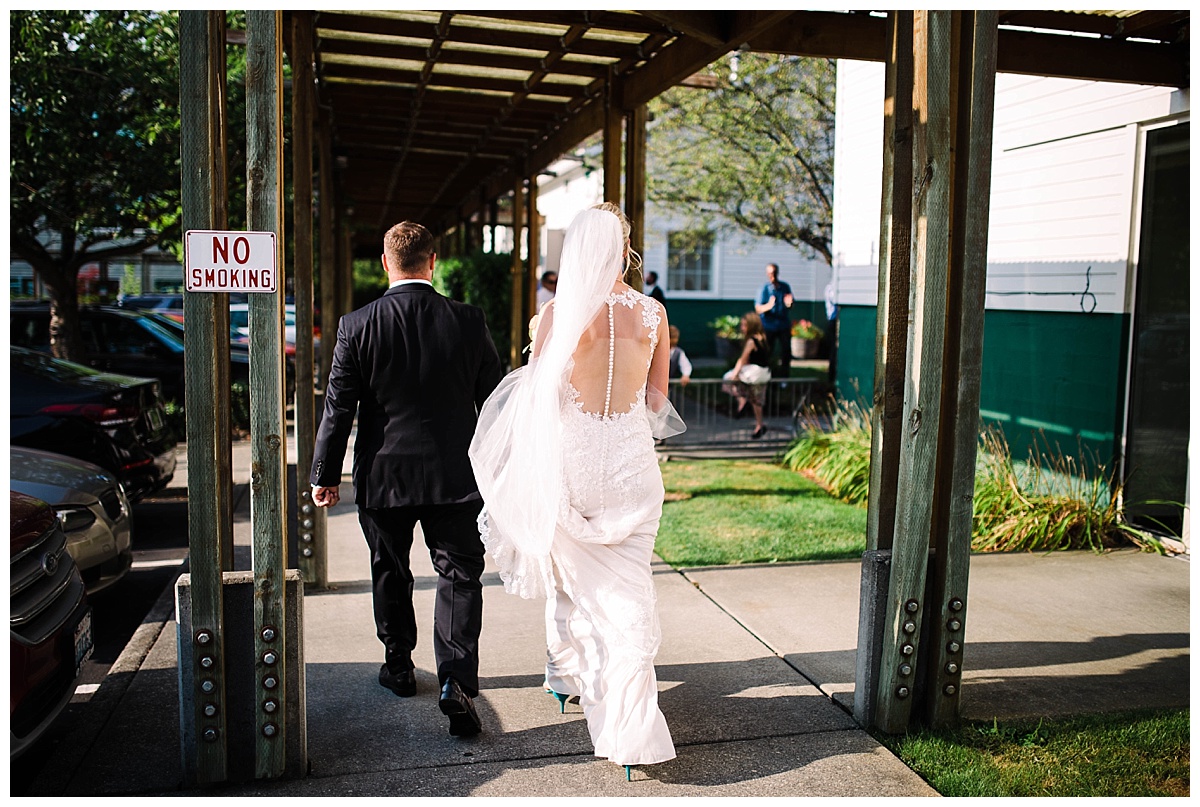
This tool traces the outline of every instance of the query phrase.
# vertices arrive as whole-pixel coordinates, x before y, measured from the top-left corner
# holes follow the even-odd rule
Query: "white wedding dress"
[[[663,305],[621,283],[625,241],[619,220],[611,213],[594,209],[581,212],[565,235],[556,297],[540,313],[531,362],[507,375],[483,405],[469,454],[484,505],[479,517],[480,535],[509,593],[547,600],[547,684],[559,694],[579,697],[596,753],[620,765],[650,764],[675,758],[673,743],[658,704],[654,659],[661,642],[655,591],[650,565],[665,494],[653,441],[686,429],[666,397],[670,348]]]
[[[610,295],[594,326],[581,339],[561,412],[563,431],[563,484],[559,523],[550,549],[557,594],[547,602],[547,684],[559,694],[578,695],[597,755],[623,765],[652,764],[676,757],[667,724],[657,705],[657,681],[653,664],[661,639],[650,563],[662,509],[664,490],[646,407],[646,380],[659,340],[661,320],[655,301],[634,291]]]

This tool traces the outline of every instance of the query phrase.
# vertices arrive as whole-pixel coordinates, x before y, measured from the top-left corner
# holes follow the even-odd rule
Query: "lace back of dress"
[[[571,380],[578,407],[588,414],[605,418],[628,413],[644,399],[643,393],[657,332],[656,324],[648,323],[644,306],[638,298],[647,299],[634,292],[610,295],[594,321],[583,334],[575,351]]]

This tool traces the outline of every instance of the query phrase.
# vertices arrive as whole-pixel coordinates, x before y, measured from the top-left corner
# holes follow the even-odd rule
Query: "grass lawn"
[[[1076,717],[1071,719],[1006,725],[969,723],[952,732],[928,732],[899,737],[879,736],[880,741],[945,797],[1012,796],[1018,797],[1151,796],[1188,797],[1190,790],[1190,709]]]
[[[858,558],[865,549],[866,508],[839,502],[799,474],[772,463],[740,460],[672,460],[660,465],[667,494],[655,552],[673,567]]]

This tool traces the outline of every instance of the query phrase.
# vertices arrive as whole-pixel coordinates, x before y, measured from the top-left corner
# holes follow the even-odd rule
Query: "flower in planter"
[[[824,334],[823,330],[816,326],[810,320],[801,319],[794,323],[791,330],[791,335],[796,338],[805,339],[817,340],[821,339]]]

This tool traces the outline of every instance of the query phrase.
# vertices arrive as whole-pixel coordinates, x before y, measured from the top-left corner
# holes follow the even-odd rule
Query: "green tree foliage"
[[[10,237],[12,253],[31,264],[45,282],[51,298],[51,346],[56,356],[78,359],[83,353],[78,324],[77,276],[84,264],[132,253],[179,238],[180,217],[178,23],[174,12],[42,10],[10,12]]]
[[[831,263],[835,66],[832,60],[739,52],[725,56],[709,68],[719,82],[714,90],[677,86],[650,103],[652,122],[648,131],[648,197],[657,204],[688,216],[696,228],[705,230],[731,226],[753,235],[780,239],[800,249],[809,249]]]

